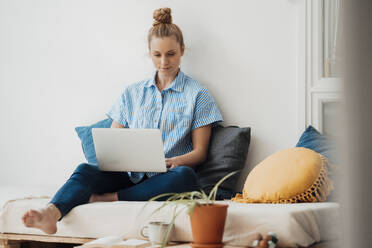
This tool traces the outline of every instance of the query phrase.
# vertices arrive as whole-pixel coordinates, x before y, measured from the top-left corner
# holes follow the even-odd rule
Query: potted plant
[[[164,248],[170,232],[177,216],[186,208],[190,218],[192,233],[194,242],[192,244],[193,247],[211,247],[215,248],[222,247],[223,245],[222,241],[228,205],[226,204],[216,204],[215,202],[218,188],[221,183],[232,175],[237,172],[232,172],[221,179],[213,188],[208,195],[203,190],[179,193],[165,193],[152,198],[148,201],[154,201],[160,198],[168,197],[160,207],[156,209],[153,214],[168,205],[174,205],[173,216],[166,234],[163,239],[162,246]]]

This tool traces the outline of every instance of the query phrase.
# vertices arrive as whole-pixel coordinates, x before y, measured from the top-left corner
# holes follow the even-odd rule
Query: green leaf
[[[217,190],[220,184],[228,178],[237,173],[237,171],[233,171],[235,172],[232,172],[223,177],[222,179],[217,182],[211,191],[209,195],[208,199],[211,200],[212,203],[215,201],[216,197]]]
[[[165,194],[161,194],[156,196],[149,199],[148,201],[154,201],[158,199],[166,196],[170,196],[177,195],[177,193],[163,193]]]
[[[196,206],[199,205],[198,202],[193,202],[188,208],[188,214],[192,214]]]

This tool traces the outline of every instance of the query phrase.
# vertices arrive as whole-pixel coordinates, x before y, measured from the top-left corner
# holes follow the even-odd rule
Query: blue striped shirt
[[[127,128],[147,128],[160,129],[162,135],[163,147],[166,158],[182,155],[192,151],[191,131],[200,127],[217,122],[222,121],[222,117],[218,108],[214,100],[205,87],[179,70],[177,76],[169,87],[160,92],[156,86],[156,71],[150,79],[135,83],[127,87],[106,115]],[[144,173],[136,172],[128,172],[132,182],[137,183],[143,178]],[[148,177],[158,174],[147,172]]]

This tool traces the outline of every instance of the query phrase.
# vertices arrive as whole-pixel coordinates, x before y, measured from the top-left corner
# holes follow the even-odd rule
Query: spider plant
[[[217,192],[218,187],[228,178],[238,172],[236,171],[228,174],[216,183],[208,195],[202,190],[198,191],[185,192],[181,193],[166,193],[158,195],[150,199],[149,202],[157,200],[161,198],[168,197],[161,206],[154,210],[152,214],[154,214],[162,209],[166,206],[170,205],[174,206],[173,211],[173,215],[166,233],[162,241],[161,248],[165,247],[168,237],[173,226],[176,218],[181,213],[183,209],[187,208],[187,211],[189,215],[193,212],[196,206],[203,205],[211,205],[215,203]],[[181,208],[178,207],[181,206]]]

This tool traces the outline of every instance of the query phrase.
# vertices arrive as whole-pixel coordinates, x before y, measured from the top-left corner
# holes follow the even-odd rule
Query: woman
[[[211,127],[215,122],[222,121],[222,117],[213,99],[205,88],[182,72],[179,68],[184,51],[184,44],[181,30],[176,25],[172,23],[171,12],[169,8],[155,10],[153,27],[149,30],[148,39],[149,51],[156,71],[152,78],[131,85],[127,87],[107,115],[113,120],[111,128],[157,128],[161,130],[166,161],[166,166],[170,169],[165,173],[109,172],[103,172],[98,170],[97,166],[86,164],[80,164],[69,179],[59,190],[47,206],[38,210],[28,210],[22,218],[24,225],[28,227],[38,228],[48,234],[54,234],[57,230],[56,223],[64,217],[70,210],[76,206],[90,202],[105,201],[145,201],[156,195],[169,192],[181,192],[197,190],[198,186],[196,174],[192,168],[201,163],[206,159],[211,131]]]

